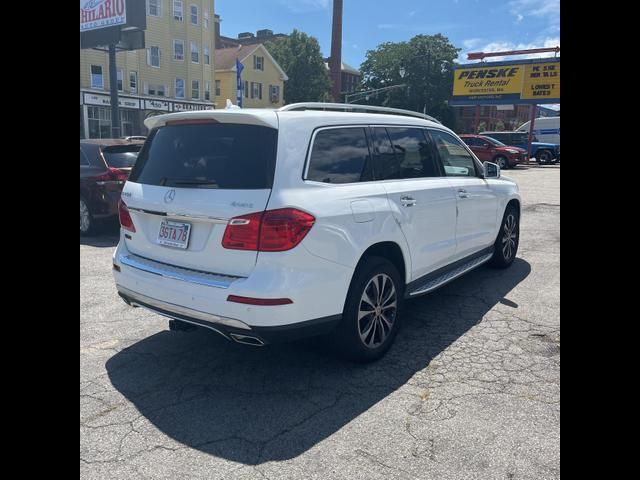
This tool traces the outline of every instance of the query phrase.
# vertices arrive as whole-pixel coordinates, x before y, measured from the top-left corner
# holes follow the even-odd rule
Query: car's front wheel
[[[344,308],[342,321],[334,334],[336,345],[343,354],[354,361],[365,362],[376,360],[385,354],[392,344],[400,326],[400,314],[402,309],[404,290],[404,284],[398,271],[392,263],[381,257],[370,257],[358,267],[352,281]]]
[[[501,169],[506,169],[510,168],[510,166],[507,158],[503,156],[498,156],[494,158],[494,163],[498,164],[499,165]]]
[[[548,150],[542,150],[537,153],[537,157],[538,163],[542,164],[546,164],[550,163],[553,159],[553,157],[552,153]]]
[[[508,268],[513,262],[516,255],[519,243],[519,216],[518,209],[513,205],[509,205],[506,210],[494,245],[494,251],[490,263],[497,268]]]

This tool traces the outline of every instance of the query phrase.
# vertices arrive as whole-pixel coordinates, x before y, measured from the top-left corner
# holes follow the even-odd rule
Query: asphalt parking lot
[[[560,477],[559,443],[560,257],[560,166],[531,166],[502,172],[518,181],[523,199],[520,248],[515,263],[507,271],[483,267],[408,305],[404,327],[387,356],[372,365],[356,365],[343,362],[310,342],[255,348],[230,343],[212,332],[169,332],[166,318],[126,306],[117,296],[111,274],[111,258],[117,238],[115,233],[80,241],[80,469],[82,479],[179,478],[234,479],[385,479],[555,479]]]

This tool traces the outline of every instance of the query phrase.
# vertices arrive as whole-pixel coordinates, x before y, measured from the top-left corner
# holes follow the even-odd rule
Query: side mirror
[[[500,168],[497,164],[485,161],[483,164],[483,174],[484,178],[499,178],[500,176]]]

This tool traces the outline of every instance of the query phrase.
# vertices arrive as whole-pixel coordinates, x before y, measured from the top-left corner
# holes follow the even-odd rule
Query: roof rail
[[[338,111],[350,112],[373,113],[401,115],[415,117],[431,121],[442,124],[439,120],[428,115],[413,111],[386,107],[355,104],[336,103],[314,102],[304,102],[291,104],[281,107],[277,111],[319,110]]]

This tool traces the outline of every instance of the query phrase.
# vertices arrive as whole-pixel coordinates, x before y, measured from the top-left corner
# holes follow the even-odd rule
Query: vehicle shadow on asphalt
[[[429,295],[407,302],[404,326],[388,354],[376,363],[366,365],[352,364],[339,359],[315,340],[257,348],[233,344],[207,329],[184,333],[165,330],[142,340],[119,352],[107,361],[106,367],[113,386],[133,404],[143,416],[164,434],[188,447],[235,462],[251,465],[297,457],[349,424],[354,419],[407,383],[416,373],[426,368],[432,360],[475,325],[499,302],[503,308],[518,308],[517,304],[505,298],[531,271],[530,264],[520,258],[507,270],[498,270],[482,267]]]
[[[110,233],[108,234],[102,234],[98,236],[86,237],[80,237],[80,245],[86,245],[96,247],[115,247],[118,243],[119,239],[119,235]]]

